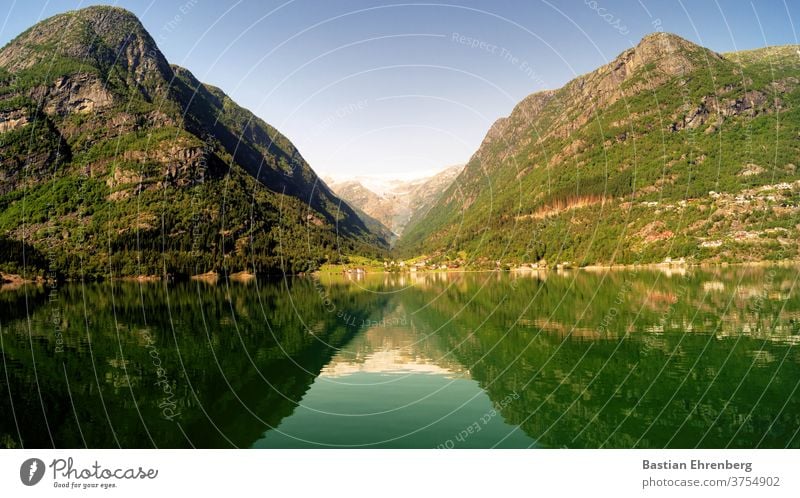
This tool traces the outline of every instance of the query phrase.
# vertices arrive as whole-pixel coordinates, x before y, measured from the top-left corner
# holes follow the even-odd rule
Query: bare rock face
[[[0,112],[0,133],[2,133],[19,128],[29,123],[29,119],[27,113],[24,109],[15,109],[17,110],[12,110]]]
[[[111,192],[108,197],[109,200],[121,200],[148,190],[155,190],[170,187],[189,187],[206,181],[205,156],[201,148],[192,148],[180,149],[176,147],[165,154],[160,152],[153,154],[134,154],[126,153],[124,159],[129,160],[136,157],[136,163],[147,164],[145,157],[157,158],[161,163],[161,170],[149,176],[144,172],[149,170],[146,166],[139,169],[117,166],[105,181]]]
[[[763,173],[766,171],[764,168],[757,164],[752,163],[748,163],[737,175],[743,177],[755,176]]]
[[[674,235],[673,231],[668,230],[664,222],[659,220],[656,220],[643,227],[636,235],[641,239],[644,244],[650,244],[660,242],[671,239]]]
[[[635,48],[623,53],[619,58],[623,61],[628,74],[633,74],[639,69],[649,64],[655,64],[655,69],[672,76],[682,75],[692,71],[696,63],[691,54],[697,54],[699,48],[702,52],[702,63],[708,63],[710,59],[722,60],[721,55],[708,49],[704,49],[674,34],[659,32],[646,35]]]
[[[153,190],[170,187],[190,187],[205,182],[209,173],[207,152],[200,146],[192,145],[185,140],[178,140],[169,142],[153,149],[126,151],[118,158],[118,164],[105,180],[112,193],[108,196],[108,200],[120,200],[147,190]],[[140,167],[120,166],[124,165],[141,165]],[[148,165],[156,165],[155,170]]]
[[[80,74],[68,77],[59,77],[50,87],[40,87],[34,90],[32,96],[36,102],[41,102],[44,110],[47,114],[56,114],[62,116],[73,113],[90,113],[111,106],[114,101],[112,94],[107,90],[98,78],[90,74]]]
[[[337,183],[331,180],[329,184],[332,190],[343,200],[379,222],[386,228],[396,235],[400,235],[410,223],[421,217],[431,207],[456,179],[463,169],[462,164],[448,168],[432,176],[409,181],[397,180],[392,181],[380,188],[372,187],[372,190],[358,181],[345,181]]]
[[[206,178],[206,170],[204,166],[206,162],[206,156],[201,146],[188,147],[181,144],[175,144],[167,151],[162,151],[156,159],[163,165],[163,177],[162,186],[171,186],[186,187],[196,185],[204,182]]]
[[[725,96],[710,95],[702,97],[698,105],[684,110],[683,114],[672,115],[672,122],[669,126],[669,131],[676,132],[686,129],[695,129],[710,123],[709,127],[705,129],[705,133],[714,133],[727,118],[739,116],[754,117],[764,114],[770,114],[782,108],[782,100],[775,95],[771,100],[763,91],[751,90],[738,95],[732,95],[729,90]],[[786,93],[780,91],[773,85],[777,94]],[[783,87],[786,91],[790,91],[789,87]]]
[[[114,168],[112,174],[107,178],[106,182],[111,192],[107,198],[112,201],[124,199],[137,194],[144,190],[143,182],[144,176],[138,172],[132,169]]]

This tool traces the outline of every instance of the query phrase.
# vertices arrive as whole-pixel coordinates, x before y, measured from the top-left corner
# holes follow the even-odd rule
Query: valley
[[[488,269],[528,267],[633,265],[682,260],[688,265],[794,260],[798,257],[800,189],[796,164],[800,155],[800,79],[795,45],[720,54],[668,33],[653,33],[606,65],[557,89],[534,93],[522,100],[508,117],[497,119],[466,166],[452,166],[431,177],[392,182],[370,178],[319,178],[288,137],[234,102],[219,88],[199,82],[188,69],[169,64],[139,20],[132,13],[115,7],[92,7],[47,18],[0,49],[0,267],[7,279],[66,278],[184,277],[207,274],[295,274],[362,261],[371,269],[446,268]]]

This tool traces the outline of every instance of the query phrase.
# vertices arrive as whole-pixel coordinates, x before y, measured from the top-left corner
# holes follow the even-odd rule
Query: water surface
[[[32,286],[0,292],[0,341],[3,373],[0,377],[0,447],[404,447],[423,448],[446,447],[645,447],[800,447],[800,352],[800,299],[796,293],[797,267],[732,267],[715,269],[508,273],[372,275],[356,280],[330,276],[235,282],[61,284],[54,289]]]

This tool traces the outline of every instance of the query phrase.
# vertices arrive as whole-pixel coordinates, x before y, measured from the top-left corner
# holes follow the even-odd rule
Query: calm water
[[[796,287],[798,268],[723,268],[716,270],[475,274],[377,275],[358,280],[322,276],[246,283],[136,283],[61,285],[55,290],[33,286],[0,292],[0,336],[3,372],[0,376],[0,446],[11,447],[520,447],[800,447],[800,300]]]

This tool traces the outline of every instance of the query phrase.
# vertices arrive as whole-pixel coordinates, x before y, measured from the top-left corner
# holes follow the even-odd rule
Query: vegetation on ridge
[[[494,266],[496,259],[512,265],[545,260],[551,264],[567,261],[576,265],[645,262],[684,257],[691,261],[734,261],[788,259],[797,257],[800,180],[796,165],[800,152],[800,96],[797,47],[776,47],[721,56],[673,35],[661,33],[645,37],[640,44],[594,72],[577,78],[559,90],[537,93],[520,102],[509,117],[498,120],[464,170],[427,216],[408,230],[398,244],[399,254],[406,257],[424,253],[455,260],[461,250],[472,264]]]
[[[356,214],[324,185],[287,138],[232,100],[219,89],[199,83],[187,69],[169,65],[135,15],[116,7],[92,7],[55,16],[30,28],[0,50],[0,240],[1,268],[31,277],[51,272],[66,278],[148,275],[190,275],[210,271],[303,272],[350,254],[383,255],[388,242],[370,231]]]
[[[316,175],[287,137],[232,101],[221,89],[200,83],[187,69],[169,65],[139,21],[127,11],[113,7],[92,7],[55,16],[30,28],[0,50],[0,270],[32,277],[49,273],[68,278],[149,275],[191,275],[212,271],[299,272],[356,261],[385,262],[394,235],[354,202],[344,203]],[[452,264],[476,268],[533,263],[622,264],[683,258],[691,262],[793,259],[798,256],[800,184],[796,163],[800,150],[800,98],[797,47],[775,47],[720,55],[671,34],[655,33],[604,66],[557,89],[531,95],[518,104],[509,117],[497,120],[466,167],[438,199],[411,218],[396,245],[395,257],[420,259],[438,268]]]

